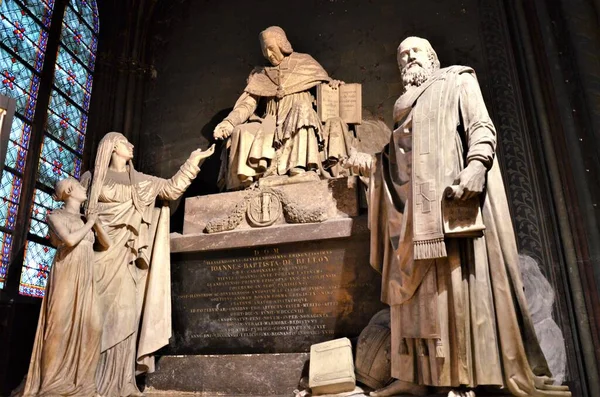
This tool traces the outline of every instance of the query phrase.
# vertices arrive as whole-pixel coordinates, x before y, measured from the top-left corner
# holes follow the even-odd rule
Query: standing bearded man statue
[[[272,25],[259,34],[263,54],[272,66],[256,67],[250,75],[245,89],[226,118],[216,126],[213,135],[216,140],[227,139],[228,157],[220,179],[225,181],[228,190],[247,187],[260,178],[277,175],[298,176],[307,172],[327,177],[322,165],[324,161],[336,161],[347,154],[344,144],[330,144],[327,134],[323,132],[322,121],[313,107],[314,97],[310,90],[322,83],[327,83],[336,90],[341,81],[331,79],[319,63],[308,54],[294,52],[283,29]]]
[[[535,334],[523,291],[516,242],[498,162],[495,158],[496,130],[488,114],[473,68],[453,66],[441,69],[437,55],[427,40],[409,36],[398,47],[398,61],[405,91],[394,106],[394,119],[398,126],[385,149],[375,158],[353,151],[344,166],[369,176],[369,220],[371,232],[371,263],[382,275],[382,300],[390,306],[392,339],[391,354],[391,375],[398,380],[370,395],[387,396],[399,394],[423,395],[433,388],[444,389],[467,388],[467,392],[450,391],[449,395],[474,394],[471,389],[483,385],[506,389],[516,396],[570,396],[567,386],[552,386],[551,375]],[[474,200],[478,200],[485,229],[484,236],[452,238],[444,233],[442,200]]]

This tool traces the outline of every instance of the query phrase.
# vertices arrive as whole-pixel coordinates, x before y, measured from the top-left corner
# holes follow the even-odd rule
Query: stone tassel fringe
[[[447,253],[445,243],[443,237],[429,240],[418,241],[414,241],[414,259],[419,260],[439,258],[446,257]]]

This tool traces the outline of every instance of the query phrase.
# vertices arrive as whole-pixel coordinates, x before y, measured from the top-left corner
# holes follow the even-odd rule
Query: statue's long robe
[[[136,372],[152,372],[154,368],[153,353],[168,343],[171,333],[169,206],[155,207],[155,199],[174,200],[180,197],[199,172],[199,168],[188,160],[171,179],[158,178],[135,171],[131,165],[128,173],[116,173],[108,172],[100,193],[98,204],[99,217],[111,241],[110,247],[104,251],[96,251],[94,261],[94,286],[102,322],[101,352],[96,377],[98,393],[103,396],[126,396],[139,393],[135,381]],[[89,182],[90,174],[86,174],[81,178],[84,183]]]
[[[92,280],[94,251],[93,252],[94,235],[91,229],[75,247],[68,247],[60,238],[53,225],[61,224],[70,234],[83,228],[84,224],[79,214],[70,213],[63,209],[58,209],[48,215],[51,241],[58,249],[51,269],[45,294],[42,303],[35,340],[23,396],[96,396],[95,372],[100,354],[100,344],[101,328]]]
[[[393,134],[390,144],[378,157],[370,179],[369,221],[371,230],[371,265],[382,273],[382,300],[391,306],[392,350],[392,376],[403,381],[434,386],[460,386],[496,385],[506,387],[515,395],[545,395],[546,391],[536,389],[537,376],[550,374],[535,334],[524,296],[515,237],[498,163],[494,157],[496,143],[495,130],[487,112],[473,69],[457,66],[440,70],[419,88],[411,88],[396,104],[395,117],[400,126]],[[450,186],[458,174],[470,161],[479,160],[488,168],[486,188],[481,198],[483,221],[486,227],[484,236],[479,238],[445,239],[447,257],[414,261],[412,188],[411,177],[412,150],[415,142],[424,136],[411,136],[416,122],[432,123],[443,159],[440,180]],[[444,186],[440,186],[436,194],[434,205],[441,205]],[[568,396],[568,392],[547,395]]]
[[[235,127],[229,142],[228,168],[225,178],[228,189],[233,189],[264,174],[285,175],[290,169],[316,170],[331,155],[337,158],[347,153],[344,142],[331,147],[326,136],[322,132],[322,124],[313,106],[314,98],[309,90],[321,83],[330,81],[328,74],[310,55],[294,52],[285,58],[280,65],[273,67],[263,67],[255,69],[249,77],[247,86],[230,113],[225,119]],[[263,101],[264,108],[258,104]]]

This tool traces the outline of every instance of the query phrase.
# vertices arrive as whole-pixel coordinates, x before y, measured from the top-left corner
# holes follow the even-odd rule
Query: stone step
[[[226,396],[289,396],[293,396],[293,391],[298,388],[300,377],[308,375],[308,365],[309,353],[290,353],[284,354],[213,355],[163,356],[157,361],[157,369],[154,373],[147,375],[145,395],[179,395]]]
[[[210,355],[163,356],[158,359],[156,372],[147,376],[144,394],[149,397],[154,396],[160,397],[169,396],[236,397],[294,397],[294,390],[298,389],[300,378],[308,375],[308,367],[309,353],[287,353],[281,354]],[[493,397],[510,396],[504,391],[499,390],[495,392],[477,391],[477,397]],[[359,397],[368,395],[361,393],[355,394],[343,393],[338,397]],[[423,397],[446,397],[448,392],[427,395]]]

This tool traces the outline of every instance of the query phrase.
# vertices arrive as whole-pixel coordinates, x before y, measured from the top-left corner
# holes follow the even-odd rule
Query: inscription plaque
[[[356,337],[374,314],[382,308],[380,301],[380,277],[368,264],[368,238],[355,238],[286,244],[274,246],[199,253],[174,255],[172,267],[174,336],[167,350],[168,354],[280,353],[309,351],[312,344],[340,337]]]

